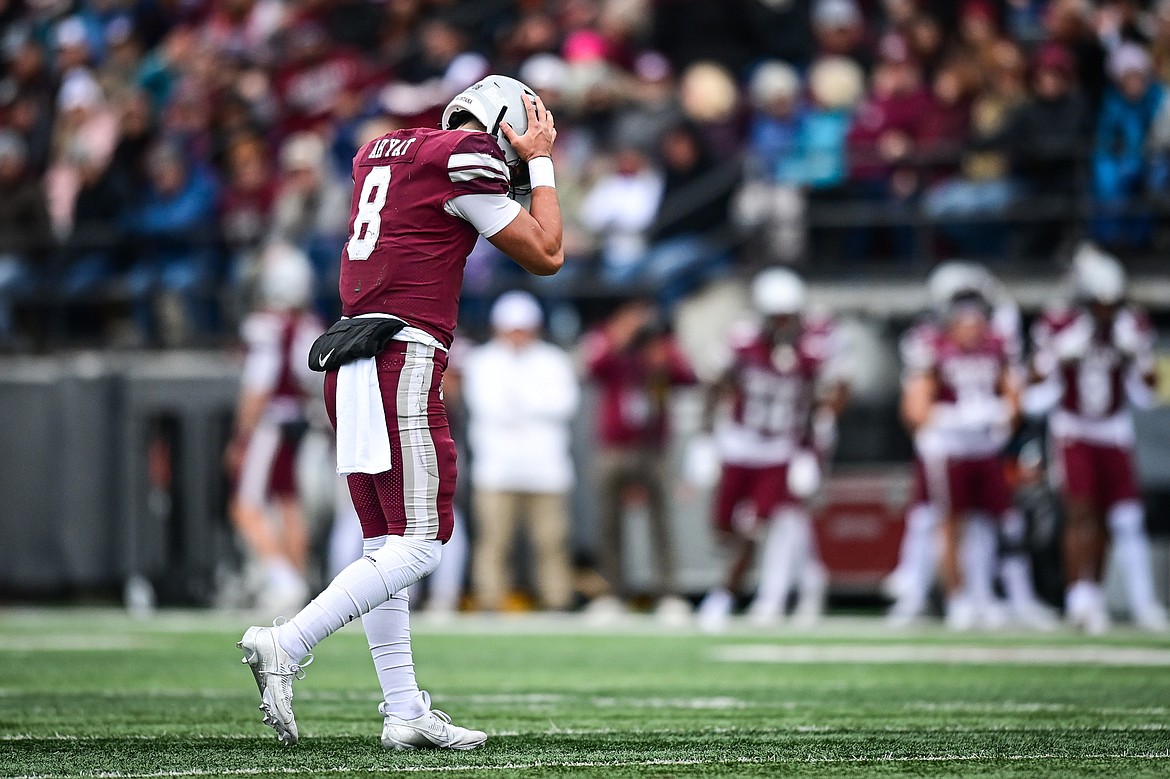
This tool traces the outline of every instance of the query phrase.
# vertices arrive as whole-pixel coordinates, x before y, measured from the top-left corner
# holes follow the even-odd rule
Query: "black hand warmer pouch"
[[[312,371],[323,372],[337,370],[341,366],[357,360],[375,356],[381,352],[393,337],[407,325],[404,321],[396,318],[370,317],[341,319],[334,324],[323,334],[316,339],[309,352],[308,366]]]

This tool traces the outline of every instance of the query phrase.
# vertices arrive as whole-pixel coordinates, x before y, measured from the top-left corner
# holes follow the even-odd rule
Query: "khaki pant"
[[[550,609],[565,609],[570,606],[573,590],[567,540],[569,526],[566,495],[559,493],[535,493],[476,489],[473,497],[478,531],[473,566],[473,576],[478,598],[482,608],[498,611],[511,585],[511,577],[507,568],[518,522],[524,522],[536,556],[536,583],[543,606]]]
[[[667,511],[664,453],[656,448],[605,448],[596,457],[596,476],[600,503],[600,544],[598,558],[600,572],[617,596],[626,596],[623,549],[623,494],[629,486],[640,486],[646,491],[650,538],[655,567],[655,596],[675,595],[675,570],[672,529]]]

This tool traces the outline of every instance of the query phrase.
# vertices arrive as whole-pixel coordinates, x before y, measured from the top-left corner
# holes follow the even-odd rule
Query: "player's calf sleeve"
[[[802,526],[807,523],[807,517],[800,510],[787,509],[777,512],[768,528],[762,551],[757,601],[783,610],[802,552],[804,530]]]
[[[966,521],[961,543],[960,560],[965,590],[971,598],[980,603],[990,602],[993,598],[993,590],[997,552],[997,541],[995,523],[985,516],[973,516]]]
[[[405,590],[394,595],[361,618],[384,701],[383,713],[411,719],[422,715],[425,707],[417,685],[412,656],[409,619],[409,596]]]
[[[277,637],[283,648],[296,658],[310,653],[314,646],[326,637],[358,617],[369,612],[398,592],[432,571],[441,557],[441,543],[437,541],[410,539],[395,536],[386,538],[383,544],[343,569],[331,583],[299,613],[277,629]]]
[[[1148,608],[1156,604],[1151,566],[1149,541],[1145,529],[1143,508],[1137,500],[1115,503],[1108,511],[1109,530],[1123,569],[1123,576],[1131,609],[1136,611]]]
[[[796,608],[797,615],[807,618],[819,617],[824,610],[829,580],[827,570],[820,558],[813,531],[811,519],[806,514],[803,524],[806,540],[803,553],[797,560],[800,572],[797,583],[798,595],[799,599]]]
[[[1000,576],[1008,599],[1014,604],[1025,604],[1035,600],[1035,595],[1032,580],[1031,562],[1027,552],[1026,535],[1026,523],[1022,512],[1013,509],[1003,516],[1000,523]]]
[[[934,507],[928,503],[922,503],[913,507],[907,512],[905,532],[901,547],[901,559],[899,563],[902,578],[900,596],[925,601],[937,567],[938,547],[936,541],[936,533],[938,525],[938,513]]]

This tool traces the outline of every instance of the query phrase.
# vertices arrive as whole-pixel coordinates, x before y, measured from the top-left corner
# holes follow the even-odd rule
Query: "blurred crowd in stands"
[[[320,314],[335,314],[337,266],[346,228],[350,158],[362,142],[397,126],[435,125],[449,97],[490,71],[516,75],[539,91],[558,117],[558,186],[566,214],[568,271],[541,292],[569,299],[651,289],[668,306],[711,278],[780,261],[820,269],[924,267],[948,256],[1039,261],[1043,268],[1085,236],[1124,256],[1150,256],[1166,248],[1170,174],[1170,2],[1130,0],[725,0],[385,0],[0,0],[0,341],[7,350],[29,348],[58,336],[116,345],[218,342],[234,333],[270,243],[292,244],[308,255],[316,273]],[[505,261],[485,245],[469,262],[465,295],[486,300],[511,284]]]

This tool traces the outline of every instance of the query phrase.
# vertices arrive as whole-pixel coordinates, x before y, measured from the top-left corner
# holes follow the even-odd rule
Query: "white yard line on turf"
[[[1170,650],[1153,648],[1068,646],[1031,647],[959,646],[908,644],[886,645],[827,645],[738,644],[715,647],[710,654],[719,662],[790,664],[880,664],[925,663],[983,665],[1091,665],[1153,667],[1170,666]]]
[[[41,608],[11,607],[0,613],[0,627],[42,636],[45,632],[126,635],[138,637],[172,634],[223,634],[237,638],[249,624],[266,624],[272,615],[244,610],[163,609],[146,619],[129,616],[125,610],[113,607]],[[412,629],[423,635],[550,635],[679,636],[709,639],[698,633],[695,625],[662,624],[653,614],[629,613],[603,624],[579,613],[558,614],[530,613],[496,615],[463,613],[436,618],[423,613],[412,615]],[[732,617],[726,637],[801,639],[887,639],[898,636],[947,640],[956,638],[939,623],[929,623],[900,630],[892,629],[881,616],[831,615],[807,629],[786,624],[782,629],[762,629],[751,625],[744,617]],[[1084,636],[1064,630],[1046,634],[1017,630],[985,635],[988,640],[1007,638],[1042,642],[1084,640]],[[1110,637],[1145,645],[1157,639],[1126,626],[1118,626]],[[360,638],[361,626],[355,622],[341,631]]]
[[[448,706],[520,706],[532,711],[561,707],[623,708],[673,710],[734,710],[751,709],[771,711],[802,712],[813,706],[826,711],[835,709],[819,701],[791,700],[748,700],[727,696],[674,698],[638,696],[598,696],[586,693],[571,694],[436,694],[433,698],[436,703]],[[1163,717],[1170,714],[1170,707],[1160,706],[1125,707],[1091,707],[1065,703],[1001,701],[990,702],[943,701],[909,701],[902,703],[881,704],[881,708],[896,711],[961,713],[994,715],[1047,713],[1105,717]],[[176,700],[196,699],[222,700],[227,693],[220,689],[188,689],[184,690],[99,690],[82,692],[83,696],[114,700],[133,699]],[[367,691],[305,690],[297,693],[299,700],[334,703],[378,701],[382,696]],[[43,692],[14,688],[0,688],[0,699],[43,695]],[[848,704],[849,710],[856,710],[856,704]],[[843,703],[835,708],[846,708]]]
[[[563,728],[554,725],[546,729],[522,730],[488,730],[488,736],[495,738],[562,736],[690,736],[735,735],[739,737],[809,734],[856,733],[856,728],[840,728],[818,725],[790,725],[765,728],[757,727],[690,727],[637,729],[595,728]],[[1170,731],[1170,724],[1162,722],[1139,722],[1122,725],[1072,726],[1064,724],[1040,725],[958,725],[924,726],[916,724],[900,726],[866,727],[864,732],[886,734],[953,734],[994,732],[1013,733],[1051,733],[1084,734],[1110,732],[1121,733]],[[186,734],[164,733],[153,735],[39,734],[0,734],[0,743],[9,742],[83,743],[102,741],[148,742],[162,740],[170,742],[180,741],[215,742],[268,741],[266,737],[253,733],[217,734]],[[372,731],[368,733],[332,733],[329,738],[348,738],[373,739]]]
[[[288,775],[395,773],[418,773],[489,772],[567,768],[683,767],[692,766],[834,764],[896,763],[901,764],[948,762],[1075,760],[1164,760],[1170,758],[1170,752],[1155,753],[1107,753],[1073,756],[1048,753],[1029,755],[1004,755],[984,754],[863,757],[783,759],[769,758],[741,758],[732,760],[710,759],[657,759],[637,761],[535,761],[473,766],[380,766],[376,768],[358,768],[347,766],[327,768],[281,768],[209,770],[203,769],[141,773],[113,772],[87,772],[71,774],[32,774],[16,776],[12,779],[69,779],[74,776],[90,779],[165,779],[169,777]]]
[[[28,652],[33,651],[118,651],[150,647],[152,643],[149,637],[139,637],[128,635],[104,635],[60,633],[49,635],[0,636],[0,651]]]

